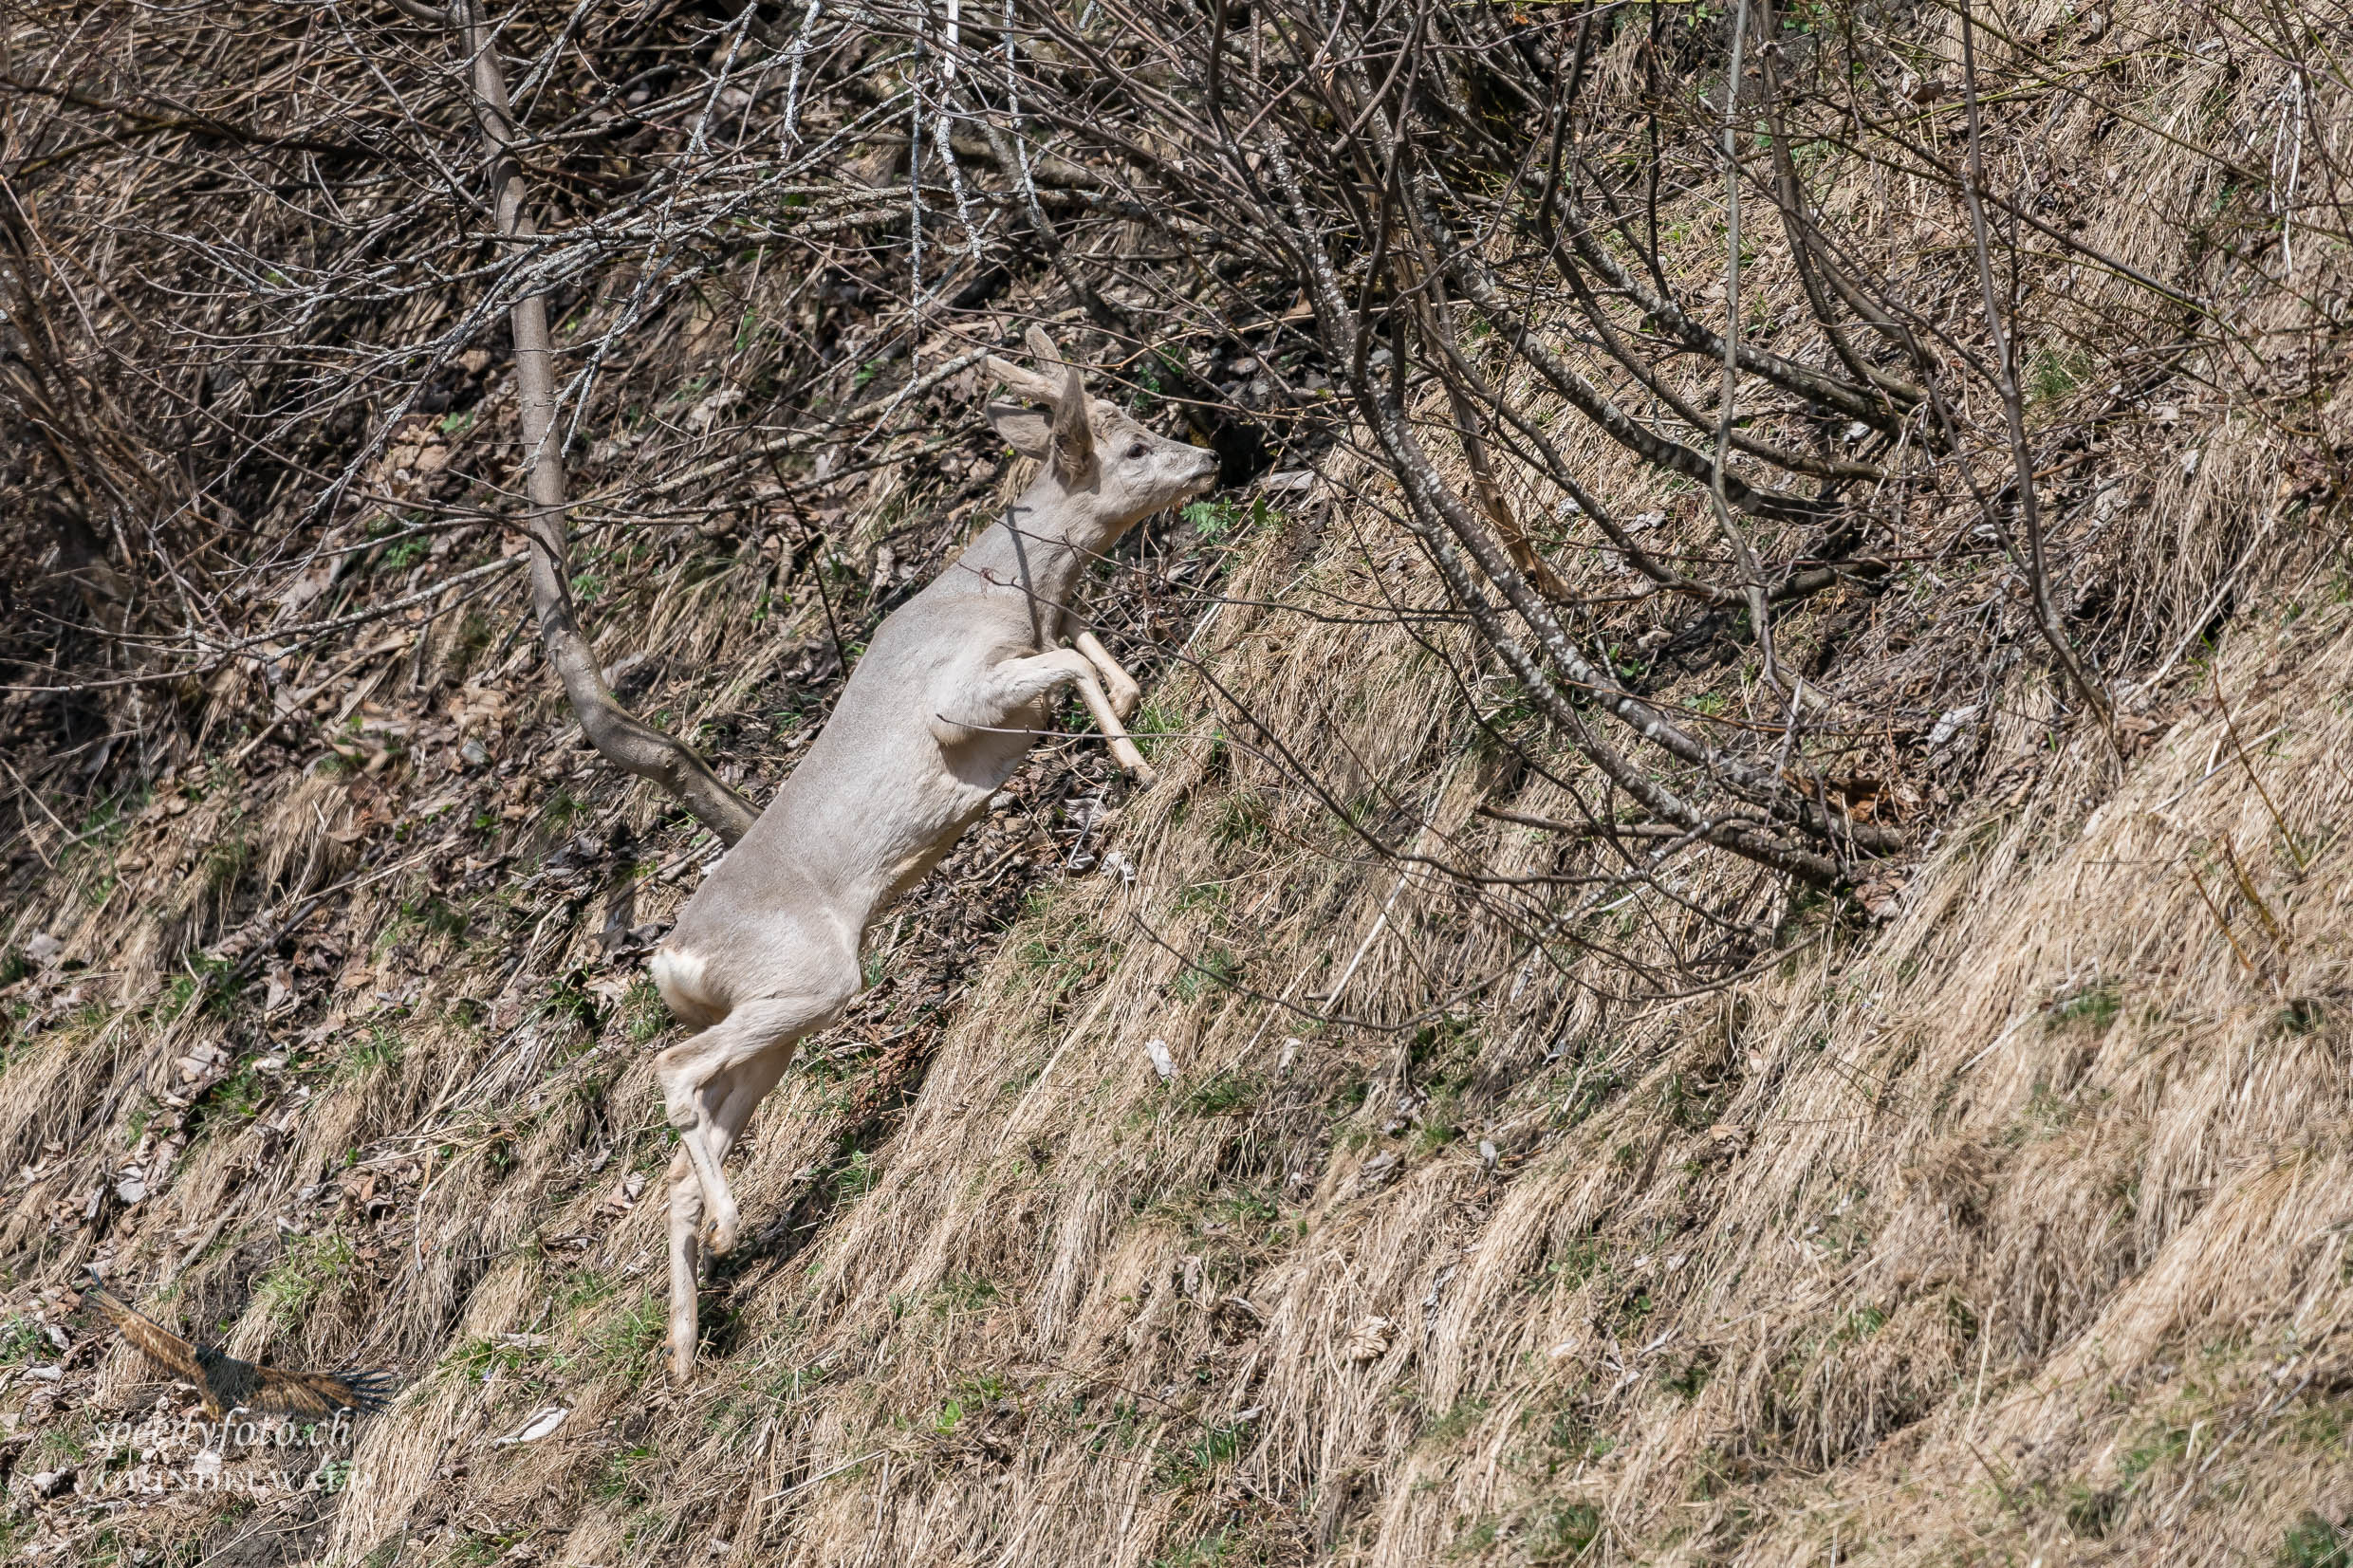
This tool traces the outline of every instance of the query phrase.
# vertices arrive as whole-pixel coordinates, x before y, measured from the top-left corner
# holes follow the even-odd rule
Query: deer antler
[[[1045,330],[1033,323],[1025,327],[1025,342],[1037,363],[1035,368],[1020,365],[992,354],[985,361],[990,374],[1004,383],[1018,398],[1034,403],[1054,403],[1063,398],[1067,376],[1055,374],[1067,367]]]

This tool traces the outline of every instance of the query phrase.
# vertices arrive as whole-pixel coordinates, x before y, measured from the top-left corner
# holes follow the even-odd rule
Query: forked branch
[[[527,286],[510,308],[520,420],[526,455],[530,589],[543,645],[585,735],[604,760],[667,792],[731,847],[750,829],[759,813],[685,744],[638,720],[615,696],[578,618],[569,584],[565,476],[562,435],[556,429],[552,349],[544,292]],[[510,258],[525,264],[535,225],[528,213],[502,66],[477,0],[460,0],[456,9],[489,175],[497,231]]]

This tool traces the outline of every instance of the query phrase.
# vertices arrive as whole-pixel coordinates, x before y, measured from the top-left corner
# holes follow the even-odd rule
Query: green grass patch
[[[1253,1073],[1227,1070],[1214,1074],[1189,1090],[1178,1101],[1178,1108],[1187,1115],[1206,1117],[1244,1114],[1255,1103],[1266,1088],[1263,1079]]]
[[[404,1044],[395,1028],[381,1024],[372,1026],[355,1038],[337,1058],[334,1074],[339,1078],[361,1078],[391,1069],[399,1062],[404,1053]]]
[[[589,1344],[585,1359],[598,1375],[621,1377],[633,1382],[640,1379],[651,1369],[654,1354],[667,1327],[664,1305],[649,1294],[603,1319]]]
[[[1147,760],[1158,759],[1170,739],[1183,734],[1185,728],[1185,715],[1179,710],[1148,697],[1126,722],[1130,734]]]
[[[621,1000],[618,1010],[626,1039],[633,1044],[644,1045],[662,1033],[671,1024],[671,1016],[658,987],[650,978],[642,975],[635,979]]]
[[[1230,1424],[1201,1429],[1190,1441],[1162,1454],[1155,1470],[1156,1483],[1166,1488],[1184,1489],[1201,1484],[1214,1472],[1230,1464],[1240,1452],[1245,1433],[1242,1426]]]
[[[2111,983],[2088,987],[2054,1002],[2047,1011],[2047,1024],[2053,1029],[2078,1024],[2086,1025],[2095,1031],[2103,1031],[2118,1018],[2121,1005],[2121,990]]]
[[[350,1272],[357,1256],[349,1240],[339,1232],[289,1239],[284,1255],[256,1289],[256,1295],[281,1321],[290,1321],[315,1307]]]
[[[1190,1002],[1214,989],[1231,989],[1241,976],[1240,961],[1231,950],[1221,946],[1213,945],[1204,949],[1170,984],[1170,991],[1177,1000]]]
[[[1532,1564],[1563,1564],[1577,1560],[1587,1553],[1602,1532],[1603,1522],[1599,1506],[1583,1503],[1551,1505],[1529,1519],[1523,1540],[1528,1561]]]
[[[589,1488],[600,1501],[634,1506],[641,1505],[650,1501],[651,1495],[644,1485],[642,1473],[647,1467],[646,1462],[656,1457],[656,1448],[645,1445],[636,1445],[612,1450],[604,1457]]]
[[[45,1353],[45,1337],[40,1323],[29,1317],[20,1315],[9,1318],[0,1328],[0,1365],[16,1366],[31,1361]]]
[[[2317,1513],[2307,1513],[2297,1524],[2287,1531],[2274,1560],[2280,1568],[2353,1568],[2353,1535],[2343,1524],[2332,1523]]]

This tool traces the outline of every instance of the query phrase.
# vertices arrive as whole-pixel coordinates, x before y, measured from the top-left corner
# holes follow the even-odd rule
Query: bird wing
[[[386,1408],[393,1389],[389,1375],[376,1371],[324,1373],[297,1372],[263,1365],[256,1367],[257,1385],[251,1399],[255,1409],[302,1415],[323,1416],[342,1408],[375,1413]]]
[[[192,1343],[129,1306],[102,1285],[92,1282],[83,1291],[119,1328],[125,1338],[157,1363],[201,1389],[205,1382]]]

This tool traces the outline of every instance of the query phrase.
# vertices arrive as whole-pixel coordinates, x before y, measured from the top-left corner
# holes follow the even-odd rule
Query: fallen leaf
[[[567,1407],[548,1405],[536,1411],[512,1432],[493,1440],[493,1446],[528,1444],[541,1439],[556,1430],[571,1411]]]
[[[618,1004],[636,983],[637,975],[633,970],[609,969],[586,981],[584,989],[608,1005]]]
[[[631,1172],[619,1180],[601,1201],[600,1208],[612,1213],[625,1213],[636,1205],[646,1185],[646,1176],[641,1172]]]
[[[1161,1081],[1166,1082],[1173,1080],[1176,1071],[1176,1064],[1165,1042],[1158,1037],[1145,1041],[1142,1048]]]

